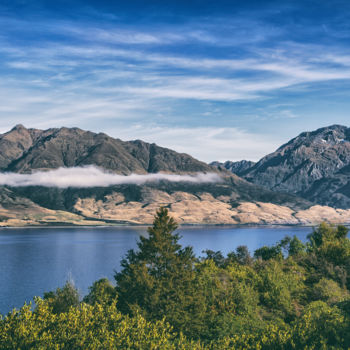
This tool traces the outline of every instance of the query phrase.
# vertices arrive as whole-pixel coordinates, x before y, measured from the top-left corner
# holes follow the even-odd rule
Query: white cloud
[[[342,80],[350,80],[350,70],[346,63],[346,55],[320,55],[320,60],[314,60],[311,53],[301,53],[301,48],[286,43],[282,51],[257,52],[249,57],[242,59],[212,59],[201,57],[162,54],[155,52],[136,50],[132,48],[119,48],[98,44],[87,45],[80,43],[74,46],[58,44],[41,47],[32,47],[19,53],[15,51],[7,65],[13,68],[30,71],[43,70],[43,75],[40,80],[30,81],[26,84],[26,80],[17,81],[18,85],[31,90],[35,94],[34,87],[45,86],[61,94],[68,94],[73,91],[80,94],[93,95],[96,91],[107,96],[128,97],[146,97],[150,99],[186,99],[216,101],[231,101],[260,98],[267,93],[273,93],[283,88],[323,81]],[[16,80],[7,80],[6,85],[16,85]],[[176,75],[172,74],[172,69],[181,69]],[[329,66],[335,63],[344,63],[339,66]],[[322,52],[322,48],[318,47],[316,52]],[[60,85],[60,81],[66,81],[65,85]],[[82,67],[86,73],[81,74]],[[244,70],[248,75],[241,74]],[[5,46],[2,50],[8,51]]]
[[[140,185],[145,183],[162,181],[177,182],[204,183],[209,183],[220,182],[221,178],[216,173],[198,173],[194,175],[187,175],[165,174],[161,173],[141,175],[137,174],[133,174],[125,176],[112,173],[93,166],[87,166],[85,167],[63,168],[47,171],[38,171],[31,174],[5,173],[0,173],[0,185],[6,185],[14,187],[35,186],[66,188],[71,187],[77,188],[98,187],[106,187],[114,185],[129,184],[136,184]]]

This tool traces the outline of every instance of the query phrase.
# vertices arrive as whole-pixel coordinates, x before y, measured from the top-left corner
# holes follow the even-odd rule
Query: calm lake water
[[[42,296],[44,292],[56,289],[64,284],[67,279],[73,279],[82,296],[88,292],[88,287],[99,278],[106,277],[113,281],[114,270],[120,269],[120,261],[127,251],[132,248],[136,248],[136,243],[140,235],[146,235],[146,227],[105,227],[103,228],[50,228],[0,229],[0,313],[4,314],[12,309],[21,307],[25,301],[30,301],[35,296]],[[295,235],[304,242],[312,229],[305,227],[182,227],[177,231],[182,235],[181,244],[193,246],[195,254],[199,257],[204,249],[219,250],[226,254],[240,245],[246,245],[251,252],[264,245],[272,245],[287,235]]]

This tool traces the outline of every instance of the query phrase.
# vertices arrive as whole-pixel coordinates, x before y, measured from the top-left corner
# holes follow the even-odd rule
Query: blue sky
[[[138,138],[190,154],[204,161],[221,160],[259,159],[301,132],[333,124],[350,125],[350,1],[206,1],[92,1],[8,1],[0,0],[0,132],[4,132],[20,122],[27,127],[45,128],[65,126],[74,126],[108,134],[126,140]]]

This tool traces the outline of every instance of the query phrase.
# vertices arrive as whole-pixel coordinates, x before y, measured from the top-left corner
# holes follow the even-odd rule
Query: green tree
[[[225,265],[226,260],[220,251],[214,251],[212,250],[208,249],[201,252],[206,254],[206,255],[204,259],[207,260],[212,260],[217,266],[221,267]]]
[[[280,245],[275,245],[277,246],[267,247],[269,246],[264,246],[258,249],[254,252],[254,257],[256,258],[260,258],[263,260],[278,259],[282,259],[283,257],[282,253],[282,249]]]
[[[112,302],[116,300],[116,292],[115,288],[107,278],[103,278],[99,280],[93,283],[93,284],[89,289],[89,294],[84,297],[83,301],[87,303],[92,305],[96,303],[104,304],[105,303],[111,304]]]
[[[176,221],[169,216],[167,208],[160,208],[157,212],[152,226],[148,230],[149,237],[140,237],[138,244],[138,251],[130,250],[121,262],[122,270],[114,276],[117,283],[118,306],[122,312],[134,315],[138,312],[142,314],[147,318],[153,320],[165,318],[178,331],[182,331],[195,337],[201,327],[204,301],[196,287],[196,275],[194,269],[196,260],[191,247],[182,248],[179,242],[180,236],[174,232],[177,227]]]
[[[226,259],[226,263],[227,265],[236,262],[242,265],[250,265],[253,263],[253,259],[250,254],[248,249],[247,246],[238,246],[235,251],[233,251],[229,252]]]
[[[292,239],[290,239],[288,249],[288,254],[291,256],[296,256],[304,252],[305,252],[306,246],[294,235]]]
[[[52,291],[50,292],[44,293],[44,299],[47,300],[48,304],[52,309],[53,313],[57,314],[68,311],[70,307],[73,307],[79,305],[79,293],[72,281],[67,281],[65,285],[61,288],[57,288],[56,291]]]
[[[320,300],[326,302],[331,305],[345,300],[349,298],[349,294],[347,290],[340,287],[338,283],[332,280],[327,279],[323,277],[319,282],[314,285],[311,291],[311,296],[316,300]]]
[[[302,269],[297,266],[292,260],[281,261],[272,259],[268,261],[262,261],[256,265],[258,272],[260,281],[259,284],[259,291],[261,303],[266,307],[266,311],[271,312],[274,319],[278,316],[284,319],[291,319],[296,315],[298,307],[297,306],[297,301],[304,292],[303,276]]]
[[[349,243],[349,240],[347,238],[348,229],[345,226],[341,225],[336,226],[323,222],[308,236],[310,242],[308,245],[309,251],[314,251],[326,244],[330,242],[337,243],[335,242]]]
[[[310,283],[316,283],[323,277],[332,279],[339,283],[341,287],[346,287],[350,290],[350,241],[347,237],[348,229],[342,225],[336,226],[323,223],[308,236],[310,241],[307,245],[308,254],[301,261],[309,271],[308,279]]]
[[[348,349],[347,337],[348,325],[343,314],[340,309],[336,307],[332,307],[321,301],[316,301],[309,304],[301,318],[296,321],[293,330],[293,344],[295,349],[322,349],[326,350],[331,349]]]
[[[217,265],[213,259],[206,259],[197,265],[197,272],[201,290],[205,295],[205,304],[206,310],[205,315],[206,319],[205,324],[205,328],[201,334],[201,339],[210,340],[215,340],[224,336],[240,334],[246,329],[254,331],[261,326],[261,320],[259,312],[259,296],[257,290],[253,289],[257,281],[255,272],[250,266],[242,265],[237,262],[232,262],[224,268]]]

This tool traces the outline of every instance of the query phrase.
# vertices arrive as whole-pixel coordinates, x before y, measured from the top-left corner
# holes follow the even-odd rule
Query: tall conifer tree
[[[190,323],[191,329],[195,329],[194,324],[200,325],[204,308],[202,304],[204,300],[200,297],[200,293],[195,286],[195,275],[194,266],[196,260],[191,247],[182,248],[179,242],[180,236],[174,232],[177,227],[176,221],[169,216],[167,208],[160,208],[157,212],[152,226],[148,230],[149,237],[140,237],[138,244],[138,251],[130,250],[121,263],[122,269],[121,273],[116,273],[115,277],[117,284],[118,306],[121,311],[132,315],[137,312],[142,313],[147,319],[161,319],[165,317],[178,331],[185,330]]]

